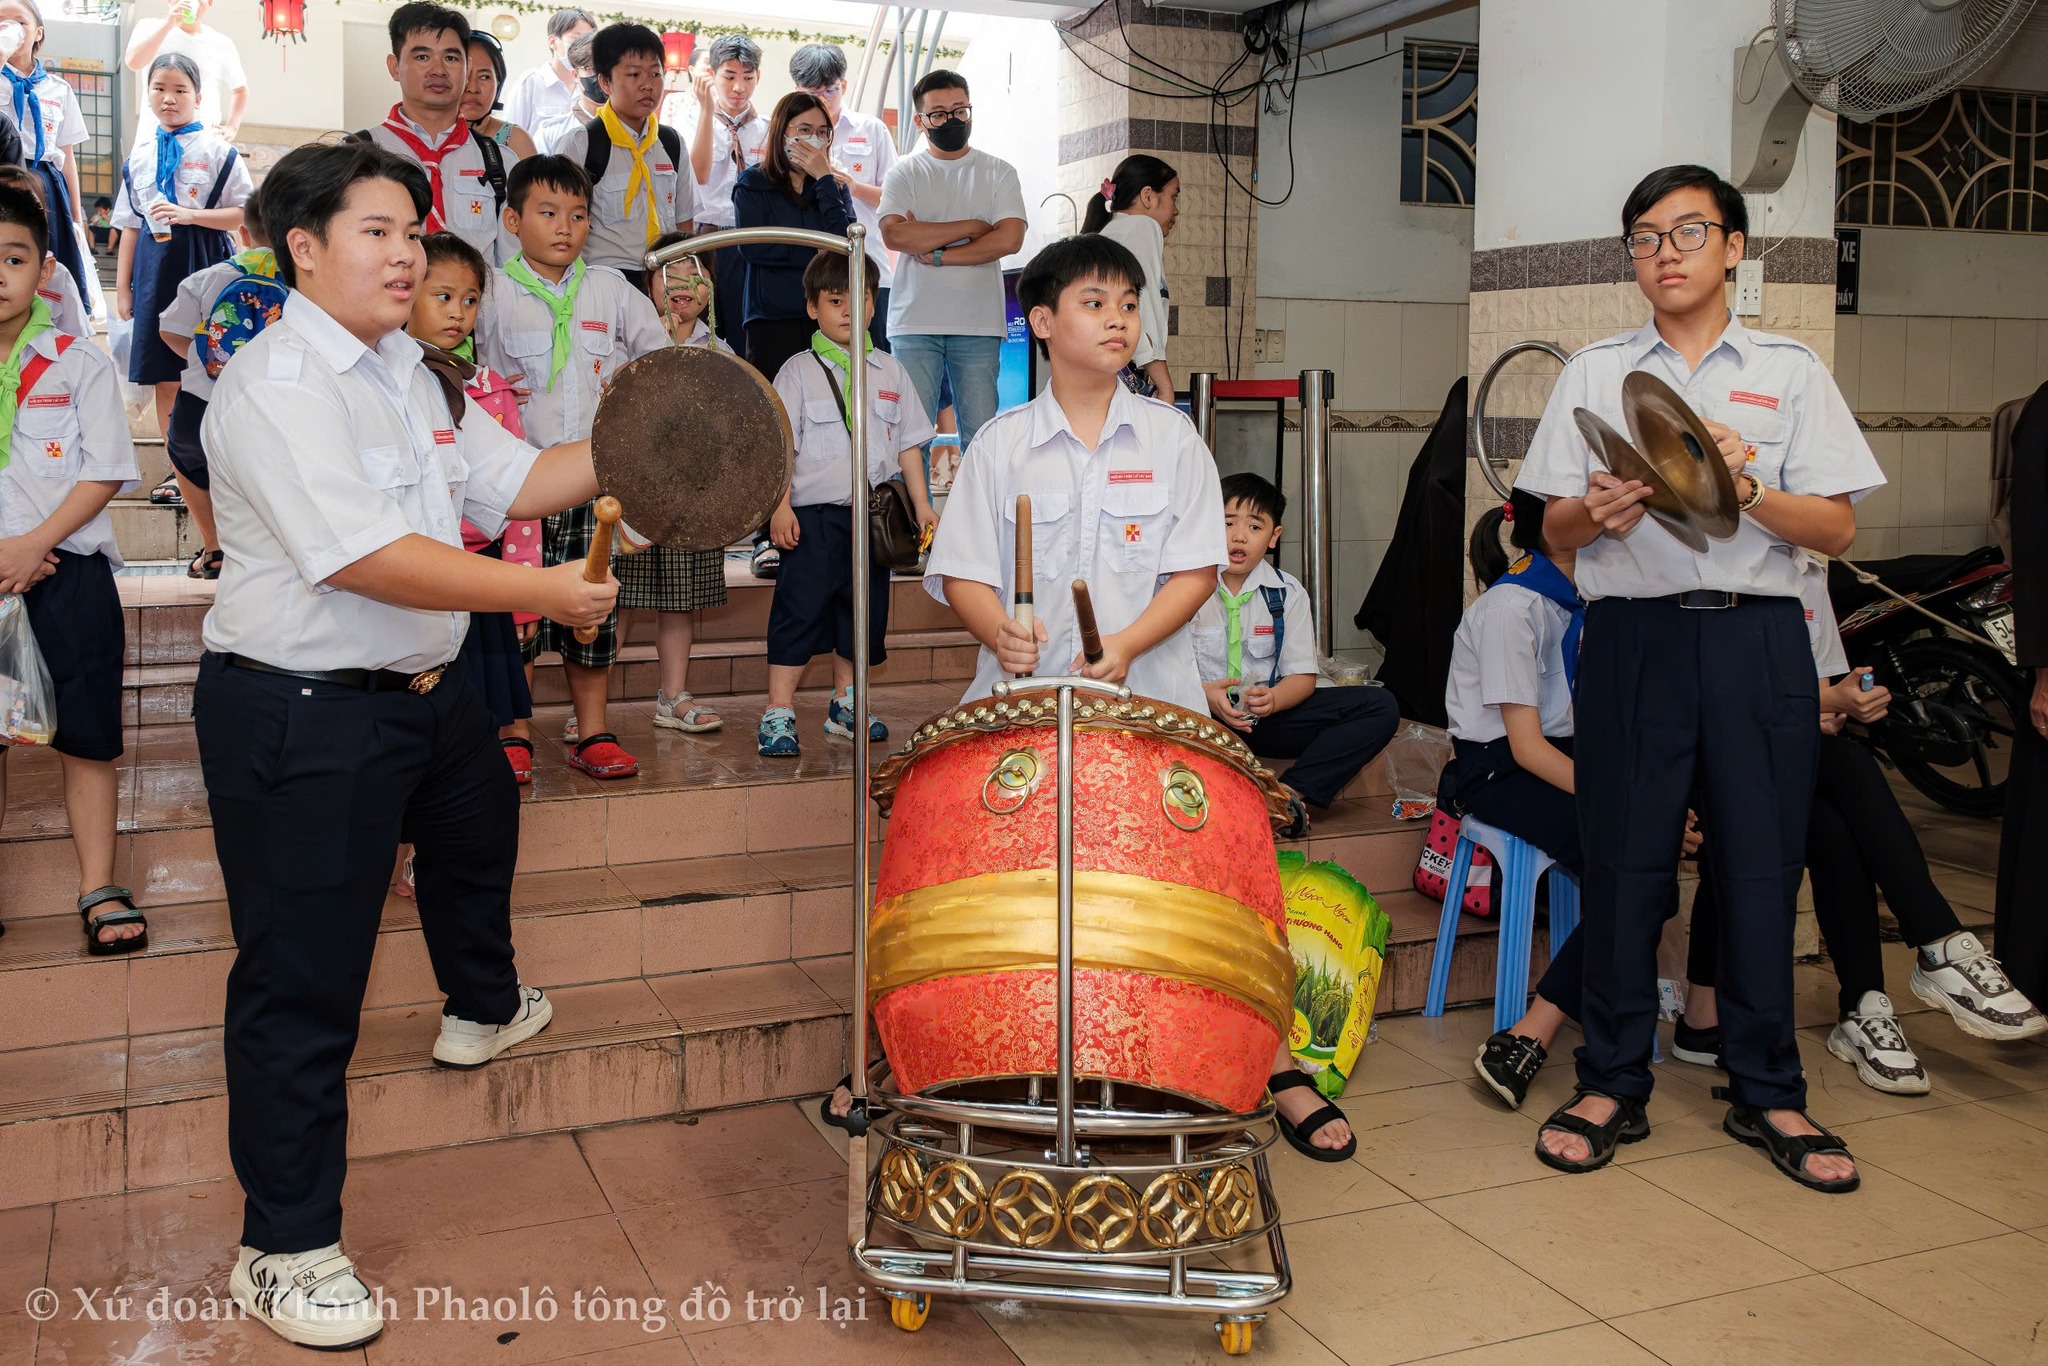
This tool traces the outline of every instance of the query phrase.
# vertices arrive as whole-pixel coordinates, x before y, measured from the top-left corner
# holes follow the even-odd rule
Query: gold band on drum
[[[1076,967],[1131,971],[1195,984],[1224,993],[1262,1015],[1284,1036],[1292,1022],[1294,964],[1280,928],[1256,912],[1220,894],[1122,873],[1077,869],[1074,878],[1074,960]],[[871,998],[924,981],[969,974],[1056,968],[1057,922],[1047,909],[1057,904],[1055,869],[1031,869],[976,876],[901,894],[877,905],[870,925],[868,986]]]

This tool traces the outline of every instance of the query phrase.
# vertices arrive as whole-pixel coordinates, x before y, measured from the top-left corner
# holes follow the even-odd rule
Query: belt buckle
[[[408,690],[419,695],[427,695],[440,683],[447,669],[447,665],[441,665],[422,672],[414,676],[407,685]]]

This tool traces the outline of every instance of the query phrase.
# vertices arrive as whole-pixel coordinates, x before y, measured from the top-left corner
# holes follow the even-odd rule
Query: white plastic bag
[[[47,745],[53,740],[55,727],[54,688],[31,629],[22,597],[15,595],[0,597],[0,741],[18,745]]]
[[[1386,773],[1393,792],[1392,815],[1399,820],[1425,819],[1434,812],[1440,775],[1453,756],[1452,740],[1444,730],[1413,721],[1405,721],[1386,749]]]

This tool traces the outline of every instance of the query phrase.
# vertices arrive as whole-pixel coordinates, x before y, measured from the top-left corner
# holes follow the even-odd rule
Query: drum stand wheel
[[[891,1321],[897,1328],[907,1332],[915,1332],[921,1329],[927,1321],[930,1307],[929,1297],[922,1293],[895,1295],[891,1297]]]
[[[1250,1353],[1253,1343],[1256,1321],[1247,1319],[1219,1320],[1215,1325],[1224,1353],[1230,1356],[1242,1356]]]

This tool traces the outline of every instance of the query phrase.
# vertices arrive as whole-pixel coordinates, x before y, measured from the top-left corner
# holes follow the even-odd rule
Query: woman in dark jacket
[[[760,162],[739,174],[732,193],[738,228],[767,226],[810,229],[843,236],[855,216],[847,184],[830,166],[832,124],[823,102],[814,96],[795,91],[783,97],[774,108],[765,152]],[[744,262],[743,317],[747,360],[770,381],[788,358],[807,349],[815,325],[807,313],[801,275],[817,251],[805,246],[748,244],[737,248]]]

